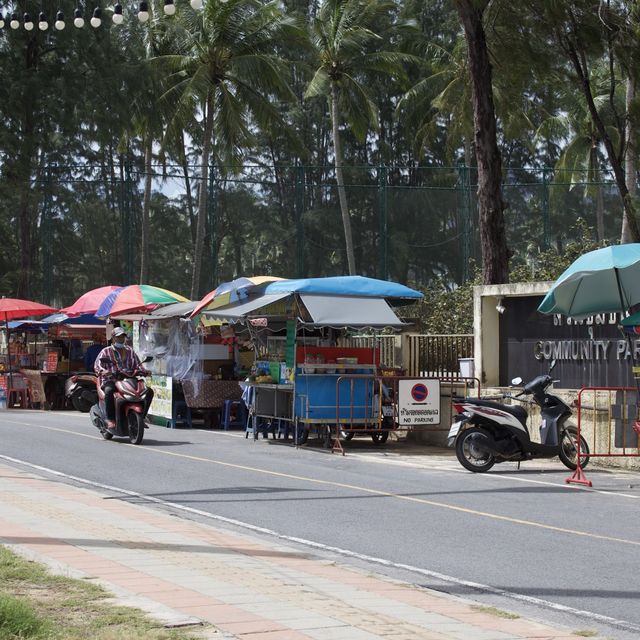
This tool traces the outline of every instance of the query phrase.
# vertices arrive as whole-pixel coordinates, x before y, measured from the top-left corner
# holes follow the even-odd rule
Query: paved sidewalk
[[[476,609],[468,601],[398,582],[319,559],[277,542],[267,544],[255,537],[181,519],[161,512],[0,464],[0,542],[21,554],[49,565],[59,573],[92,579],[129,603],[140,607],[171,626],[202,621],[216,626],[215,637],[255,640],[373,640],[379,638],[398,640],[456,640],[579,639],[567,630],[561,630],[523,619],[503,619]]]

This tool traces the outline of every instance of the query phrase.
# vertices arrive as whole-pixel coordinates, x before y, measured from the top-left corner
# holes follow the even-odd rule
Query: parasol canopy
[[[161,305],[188,301],[188,299],[174,292],[154,286],[143,285],[130,285],[109,293],[95,313],[96,317],[103,317],[112,316],[139,311],[150,311]]]
[[[607,247],[586,253],[575,260],[555,282],[539,306],[538,311],[548,314],[561,314],[580,319],[596,314],[619,312],[625,312],[635,305],[640,303],[640,242]]]
[[[34,316],[40,316],[50,314],[58,311],[55,308],[35,302],[21,299],[5,298],[0,298],[0,318],[8,322],[7,320],[24,318]]]
[[[87,314],[95,314],[101,304],[111,292],[122,289],[122,287],[115,285],[108,285],[90,290],[78,298],[73,304],[60,310],[69,317]]]
[[[283,278],[272,276],[254,276],[250,277],[240,277],[230,281],[222,283],[215,289],[204,296],[200,301],[192,312],[191,317],[196,316],[204,310],[210,310],[231,304],[239,301],[247,297],[250,290],[254,287],[283,280]]]

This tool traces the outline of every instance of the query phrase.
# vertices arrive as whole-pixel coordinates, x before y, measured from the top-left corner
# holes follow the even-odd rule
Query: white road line
[[[307,539],[286,535],[273,530],[161,499],[136,492],[82,478],[0,454],[0,459],[96,488],[102,489],[154,503],[180,511],[200,516],[212,520],[224,523],[289,542],[386,567],[403,570],[423,576],[440,580],[453,585],[466,587],[480,592],[499,596],[564,613],[572,614],[588,620],[613,626],[628,631],[640,633],[640,625],[592,612],[578,609],[557,603],[475,582],[465,580],[411,565],[403,564],[341,548],[327,545]]]

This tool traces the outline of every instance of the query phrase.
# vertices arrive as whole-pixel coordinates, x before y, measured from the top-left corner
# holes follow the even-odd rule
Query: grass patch
[[[191,632],[184,629],[167,629],[138,609],[115,605],[108,600],[112,595],[100,587],[89,582],[51,574],[40,564],[22,558],[0,545],[0,640],[100,640],[201,640],[205,626]]]
[[[574,635],[584,637],[593,637],[597,635],[597,632],[592,630],[578,630],[571,633]]]
[[[498,609],[499,608],[476,605],[473,605],[471,608],[476,611],[484,613],[505,619],[517,619],[521,617],[516,614]]]

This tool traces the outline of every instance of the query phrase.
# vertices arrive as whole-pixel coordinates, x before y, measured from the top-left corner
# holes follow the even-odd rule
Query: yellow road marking
[[[374,495],[412,502],[505,522],[594,539],[640,546],[640,541],[631,540],[560,527],[529,520],[520,519],[458,506],[452,504],[430,500],[413,496],[406,496],[395,493],[333,481],[318,479],[232,463],[191,455],[178,453],[155,448],[140,446],[132,446],[131,449],[143,452],[153,453],[217,465],[250,472],[301,481],[314,484],[335,487],[352,490]],[[101,440],[100,437],[60,428],[12,420],[2,420],[6,422],[29,426],[88,438]]]

